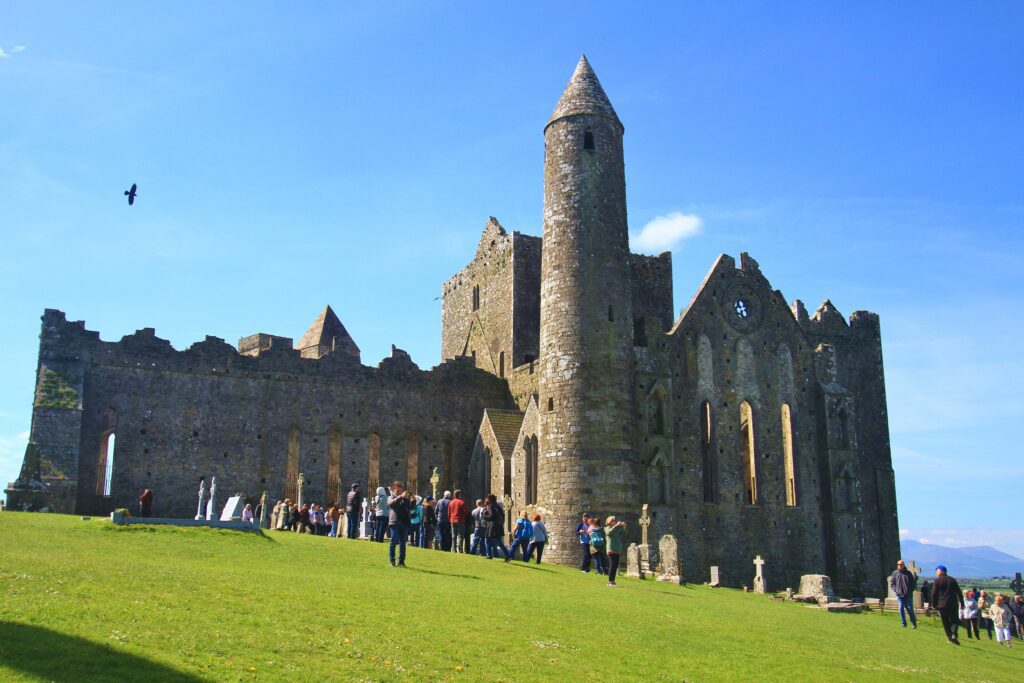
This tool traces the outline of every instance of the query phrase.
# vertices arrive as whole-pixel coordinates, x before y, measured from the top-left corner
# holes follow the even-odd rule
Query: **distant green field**
[[[894,614],[833,615],[798,604],[769,602],[764,596],[698,586],[682,587],[623,578],[618,589],[568,567],[502,562],[411,549],[406,570],[388,567],[385,545],[277,532],[265,536],[221,530],[114,526],[105,520],[81,521],[78,517],[4,512],[0,514],[0,679],[37,681],[362,680],[568,681],[843,680],[1024,680],[1024,645],[1007,650],[987,641],[967,641],[959,648],[946,643],[937,620],[923,618],[920,630],[901,629]]]

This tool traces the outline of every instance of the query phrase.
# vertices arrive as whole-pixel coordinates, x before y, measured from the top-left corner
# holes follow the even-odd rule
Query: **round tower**
[[[602,515],[636,512],[640,496],[635,461],[635,390],[629,254],[622,138],[624,129],[588,61],[582,57],[545,130],[544,214],[541,279],[539,408],[542,417],[537,499],[551,534],[547,552],[556,562],[575,562],[580,550],[574,533],[581,513],[590,511]]]

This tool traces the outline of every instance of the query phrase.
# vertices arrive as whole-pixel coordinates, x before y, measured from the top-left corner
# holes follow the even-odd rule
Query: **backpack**
[[[605,534],[602,529],[595,529],[590,532],[590,542],[592,547],[599,550],[604,550],[606,543]]]

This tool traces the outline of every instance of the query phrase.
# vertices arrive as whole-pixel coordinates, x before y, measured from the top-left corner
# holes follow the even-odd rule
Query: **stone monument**
[[[216,519],[216,477],[212,477],[211,480],[210,495],[207,502],[206,513],[206,521],[212,521]]]
[[[244,501],[241,495],[237,495],[229,498],[223,509],[219,519],[222,521],[237,521],[241,520],[242,512],[244,508]]]
[[[259,505],[260,513],[258,517],[258,528],[269,528],[269,524],[267,510],[267,491],[263,490]]]
[[[912,603],[914,609],[924,609],[923,598],[920,590],[913,590]],[[915,561],[911,560],[907,565],[908,571],[912,573],[915,579],[915,586],[918,575],[922,572],[921,568],[917,566]]]
[[[660,582],[667,582],[677,584],[682,584],[686,582],[683,579],[679,561],[678,544],[674,535],[667,534],[662,536],[659,542],[659,570],[656,576],[656,580]]]
[[[513,500],[510,495],[505,494],[502,499],[505,517],[505,529],[506,543],[510,543],[512,538],[514,517],[513,506]]]
[[[836,602],[838,599],[834,592],[830,579],[827,575],[815,574],[802,575],[799,587],[798,594],[794,596],[793,600],[808,602]]]
[[[641,567],[639,546],[635,543],[631,543],[627,549],[626,577],[644,579],[645,575]]]
[[[204,519],[203,510],[203,500],[205,496],[205,481],[202,477],[200,480],[200,485],[198,495],[198,501],[197,512],[195,518],[196,522],[197,521]]]
[[[719,566],[713,564],[710,568],[710,580],[708,585],[711,587],[720,587],[720,573]]]
[[[1022,580],[1022,576],[1021,572],[1016,572],[1015,579],[1009,584],[1009,588],[1013,590],[1016,595],[1022,595],[1022,590],[1024,590],[1024,580]]]
[[[434,467],[431,477],[429,479],[431,486],[432,492],[432,496],[436,502],[437,499],[437,488],[440,481],[440,477],[438,472],[437,467]]]
[[[754,580],[754,592],[762,594],[766,592],[765,578],[763,572],[763,568],[765,561],[759,554],[753,562],[756,567],[756,574]]]
[[[641,528],[641,542],[639,546],[640,566],[642,572],[646,574],[653,573],[651,548],[649,542],[649,528],[652,521],[648,513],[649,505],[643,503],[641,514],[639,518],[639,524]]]
[[[301,510],[303,504],[304,482],[304,474],[300,473],[298,477],[297,484],[297,498],[296,503]]]

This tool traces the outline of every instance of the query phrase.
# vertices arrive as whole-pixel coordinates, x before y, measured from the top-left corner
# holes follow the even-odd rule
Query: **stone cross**
[[[300,509],[303,504],[304,478],[304,474],[300,473],[298,477],[297,484],[297,498],[296,503]]]
[[[197,513],[194,520],[200,520],[204,519],[203,510],[203,500],[205,496],[205,480],[201,478],[200,481],[200,485],[198,495],[198,500]]]
[[[917,566],[915,561],[911,560],[907,566],[908,571],[913,574],[916,580],[917,576],[922,572],[921,568]]]
[[[506,536],[511,539],[512,529],[512,525],[514,517],[512,508],[513,504],[513,500],[510,495],[505,494],[502,499],[505,515],[505,520]]]
[[[1009,587],[1014,591],[1015,595],[1022,595],[1022,590],[1024,590],[1024,580],[1022,580],[1022,576],[1021,572],[1017,572],[1014,580],[1010,582]]]
[[[436,501],[437,497],[437,487],[440,482],[440,477],[438,473],[437,467],[434,467],[432,475],[429,479],[432,489],[432,496]]]
[[[642,536],[641,541],[642,546],[648,546],[648,529],[651,524],[651,519],[648,513],[648,504],[643,504],[641,514],[639,519],[639,523],[641,527],[641,532]]]
[[[756,575],[754,581],[754,593],[765,593],[765,581],[763,573],[763,566],[766,562],[759,554],[753,562],[756,567]]]
[[[215,499],[216,493],[216,477],[212,477],[211,480],[210,496],[207,502],[206,517],[207,520],[217,520],[216,511],[216,503]]]

